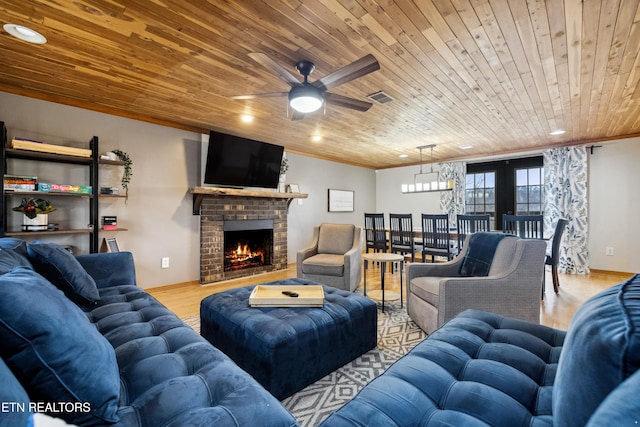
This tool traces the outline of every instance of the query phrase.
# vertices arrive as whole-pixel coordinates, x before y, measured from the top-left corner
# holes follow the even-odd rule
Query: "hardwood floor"
[[[590,297],[604,289],[620,282],[628,278],[629,274],[605,272],[593,272],[588,275],[574,275],[560,274],[560,288],[557,296],[553,291],[550,271],[546,271],[546,288],[545,297],[541,304],[541,324],[564,330],[568,329],[571,319],[580,305]],[[196,283],[164,287],[150,288],[146,290],[180,317],[195,315],[199,313],[200,301],[208,295],[228,289],[266,282],[296,277],[296,268],[294,263],[285,270],[269,273],[202,286]],[[379,267],[373,266],[368,269],[367,276],[367,290],[380,288],[380,274]],[[385,273],[385,289],[399,291],[400,282],[398,273],[393,274]]]

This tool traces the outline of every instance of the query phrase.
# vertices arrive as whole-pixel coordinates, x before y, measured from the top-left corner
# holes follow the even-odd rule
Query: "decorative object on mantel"
[[[288,160],[285,156],[283,156],[281,164],[280,171],[278,187],[278,191],[282,192],[286,191],[286,187],[287,188],[285,183],[286,179],[286,171],[287,173],[289,167]]]
[[[48,214],[56,210],[47,200],[30,198],[30,199],[23,198],[21,204],[13,208],[14,211],[21,212],[23,213],[23,229],[26,231],[42,231],[48,229]]]
[[[124,169],[123,174],[121,180],[121,185],[125,192],[125,204],[128,199],[128,184],[130,183],[132,175],[132,166],[133,162],[127,153],[119,149],[111,150],[118,158],[120,160],[124,162]]]
[[[288,160],[287,158],[283,156],[280,169],[280,174],[281,176],[285,175],[288,170],[289,167]]]
[[[453,190],[453,180],[443,181],[440,178],[440,171],[433,171],[433,150],[436,145],[434,144],[416,147],[420,152],[420,169],[418,173],[414,174],[414,180],[413,184],[401,184],[402,193],[410,193],[427,192]],[[430,172],[423,172],[423,159],[422,155],[423,149],[430,149],[431,155]]]

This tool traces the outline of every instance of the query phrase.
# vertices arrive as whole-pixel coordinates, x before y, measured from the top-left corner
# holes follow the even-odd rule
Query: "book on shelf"
[[[92,153],[91,149],[85,149],[73,147],[63,146],[48,143],[19,137],[14,137],[11,142],[11,148],[15,149],[48,153],[81,157],[91,157]]]
[[[102,226],[103,230],[116,230],[117,228],[117,216],[103,216],[102,219]]]
[[[37,176],[29,176],[15,175],[5,174],[3,179],[4,183],[4,189],[7,191],[36,191],[37,187]]]
[[[92,194],[92,186],[76,185],[57,184],[51,183],[38,183],[38,191],[45,192],[58,192],[73,193],[88,194]]]

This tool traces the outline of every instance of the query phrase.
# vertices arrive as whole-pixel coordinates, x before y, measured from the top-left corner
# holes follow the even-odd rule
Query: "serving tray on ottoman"
[[[296,278],[261,284],[261,286],[285,286],[289,289],[300,286],[322,286],[324,295],[324,305],[320,307],[251,307],[249,303],[250,295],[256,285],[233,289],[211,295],[202,300],[200,309],[201,335],[231,358],[279,400],[283,399],[304,388],[375,347],[377,342],[377,304],[364,296],[324,285],[305,279]]]
[[[250,307],[298,307],[302,306],[311,307],[322,307],[324,303],[324,294],[322,285],[306,285],[300,286],[292,285],[288,286],[270,285],[256,285],[250,295],[249,300]],[[286,292],[292,293],[296,297],[287,296]]]

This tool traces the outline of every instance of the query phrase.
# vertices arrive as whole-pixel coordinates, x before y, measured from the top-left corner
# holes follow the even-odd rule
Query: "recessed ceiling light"
[[[465,145],[460,145],[459,148],[465,150],[467,150],[473,148],[473,146],[469,144],[463,144]]]
[[[6,32],[15,37],[24,41],[36,44],[43,44],[47,42],[47,40],[44,36],[37,32],[27,27],[15,24],[5,24],[3,27]]]
[[[240,116],[241,121],[245,123],[249,123],[253,122],[254,118],[252,115],[246,114],[244,114]]]
[[[560,129],[550,132],[550,135],[555,136],[561,135],[565,133],[566,133],[566,131],[561,129]]]
[[[408,156],[408,154],[400,154],[399,157],[402,158],[407,158]]]

